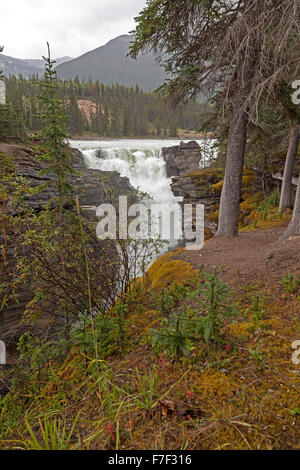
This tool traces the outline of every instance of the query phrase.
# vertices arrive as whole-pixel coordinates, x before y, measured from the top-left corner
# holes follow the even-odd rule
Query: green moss
[[[3,175],[16,172],[16,169],[13,158],[10,156],[2,152],[0,152],[0,174]]]
[[[224,175],[224,170],[219,168],[210,167],[204,169],[198,170],[188,173],[183,177],[192,179],[194,183],[198,186],[207,185],[211,186],[210,185],[218,183],[220,179],[222,179]]]

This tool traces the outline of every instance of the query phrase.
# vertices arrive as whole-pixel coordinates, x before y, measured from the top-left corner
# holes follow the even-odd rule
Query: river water
[[[123,177],[127,177],[134,188],[138,188],[142,191],[148,193],[156,202],[165,203],[174,203],[176,199],[174,197],[170,187],[171,179],[167,177],[165,165],[162,155],[162,148],[181,144],[179,140],[137,140],[126,139],[122,140],[84,141],[70,141],[70,145],[74,148],[79,149],[83,154],[87,167],[104,171],[116,171]],[[200,167],[204,167],[212,157],[213,152],[212,148],[213,142],[208,140],[198,140],[202,153],[202,158],[200,162]],[[101,150],[102,158],[97,158],[97,152]]]

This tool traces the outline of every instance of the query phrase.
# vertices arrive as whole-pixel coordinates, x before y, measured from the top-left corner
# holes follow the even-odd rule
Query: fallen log
[[[283,175],[280,173],[275,173],[270,176],[274,179],[281,181],[283,181]],[[298,186],[299,177],[294,177],[293,175],[292,180],[292,184],[296,186]]]
[[[278,181],[283,181],[283,174],[282,174],[278,172],[276,173],[265,173],[264,176],[266,178],[271,178]],[[296,186],[298,185],[299,177],[293,176],[292,179],[292,184]],[[259,173],[263,172],[262,171],[261,168],[255,167],[256,166],[251,166],[251,169],[256,172]]]

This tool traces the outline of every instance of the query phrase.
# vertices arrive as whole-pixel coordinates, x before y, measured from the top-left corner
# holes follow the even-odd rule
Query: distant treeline
[[[129,88],[118,85],[105,85],[98,82],[80,82],[78,78],[63,81],[59,79],[57,80],[59,98],[63,101],[66,114],[68,115],[68,127],[71,136],[80,136],[88,133],[106,137],[130,137],[155,136],[174,137],[178,135],[178,130],[191,131],[198,131],[202,122],[206,119],[210,109],[208,104],[200,104],[197,100],[193,100],[185,107],[175,111],[167,100],[156,93],[145,92],[137,86]],[[43,126],[40,116],[40,107],[38,98],[41,92],[39,79],[35,77],[28,79],[12,76],[4,79],[7,87],[8,111],[8,122],[12,117],[16,128],[16,113],[18,117],[18,128],[22,133],[24,128],[31,132],[39,131]]]

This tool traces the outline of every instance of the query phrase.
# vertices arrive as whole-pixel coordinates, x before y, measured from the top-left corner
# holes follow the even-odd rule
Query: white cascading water
[[[171,190],[170,185],[171,180],[166,175],[165,163],[161,154],[161,149],[167,143],[155,141],[125,141],[79,142],[71,142],[72,147],[75,147],[82,151],[86,164],[89,168],[96,169],[103,171],[116,171],[123,177],[127,177],[134,188],[137,188],[153,197],[156,202],[174,203],[175,199]],[[101,149],[101,157],[96,156]],[[179,142],[171,143],[175,145]]]
[[[179,145],[179,140],[117,140],[115,141],[71,141],[71,146],[78,149],[83,153],[86,164],[89,168],[96,169],[103,171],[116,171],[123,177],[127,177],[133,187],[149,194],[155,202],[175,204],[176,200],[170,188],[171,179],[167,178],[165,164],[161,151],[163,147]],[[204,148],[204,141],[198,141],[199,145]],[[96,156],[101,149],[101,157]]]
[[[127,177],[134,188],[139,189],[143,192],[149,194],[154,203],[164,204],[165,217],[170,217],[170,208],[179,203],[181,199],[174,196],[171,190],[171,178],[167,178],[166,165],[162,155],[162,148],[172,146],[179,145],[180,141],[176,140],[117,140],[113,141],[71,141],[70,146],[81,151],[83,155],[88,168],[104,171],[115,171],[119,173],[121,177]],[[204,167],[207,160],[211,158],[212,148],[213,141],[198,141],[201,148],[202,158],[199,166]],[[169,248],[177,246],[178,240],[170,239]],[[101,154],[99,157],[99,150],[101,150]],[[172,227],[171,229],[171,238],[172,238]]]

